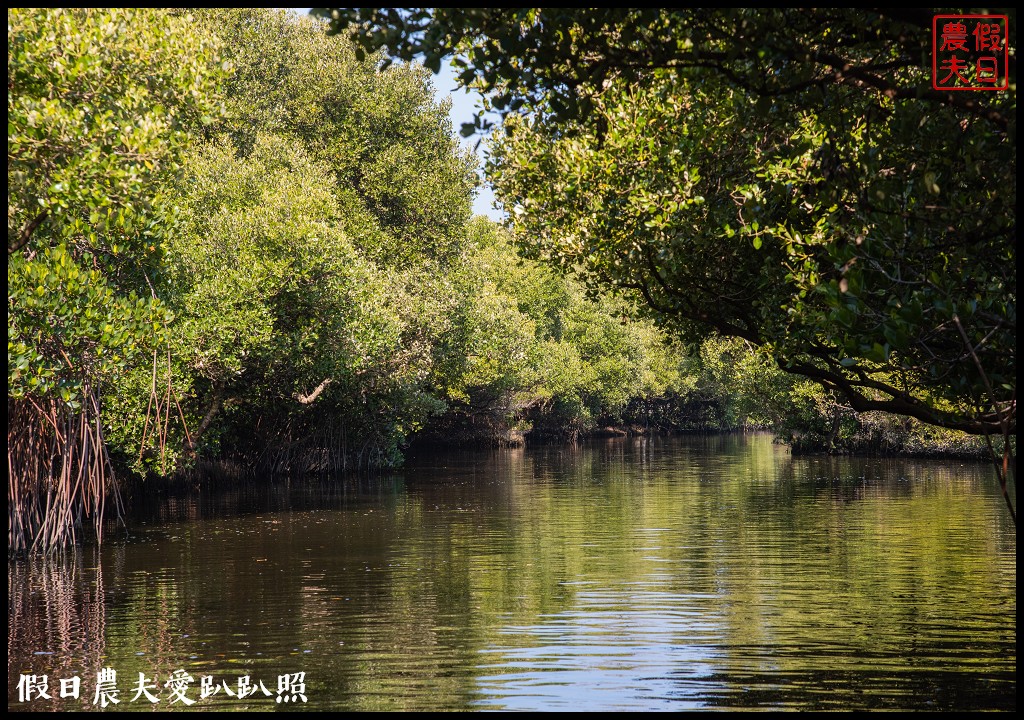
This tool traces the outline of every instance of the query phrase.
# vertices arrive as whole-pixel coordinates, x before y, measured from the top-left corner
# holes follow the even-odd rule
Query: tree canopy
[[[369,52],[383,47],[397,59],[423,58],[429,68],[454,53],[461,83],[479,89],[506,118],[493,143],[488,174],[526,251],[577,273],[593,287],[634,295],[662,325],[690,339],[715,332],[744,339],[767,349],[781,366],[839,393],[855,411],[882,410],[973,433],[1011,433],[1015,428],[1015,215],[1016,173],[1015,57],[1010,54],[1010,90],[997,92],[941,92],[931,88],[931,12],[914,10],[776,9],[675,10],[661,9],[410,9],[325,9],[336,32],[347,32]],[[1014,48],[1015,14],[1010,12],[1008,46]]]

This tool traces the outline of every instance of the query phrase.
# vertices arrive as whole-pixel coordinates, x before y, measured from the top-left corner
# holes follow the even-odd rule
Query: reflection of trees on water
[[[343,477],[325,474],[304,476],[296,480],[287,476],[229,475],[219,477],[210,475],[185,483],[150,481],[130,483],[125,491],[129,498],[129,526],[132,531],[139,531],[147,525],[186,523],[223,518],[230,519],[259,513],[301,511],[318,511],[331,508],[344,508],[350,504],[380,501],[402,491],[401,475],[379,475]]]
[[[98,549],[72,551],[55,558],[33,558],[31,562],[9,562],[8,681],[9,704],[17,703],[20,674],[47,675],[51,700],[33,701],[18,708],[45,710],[77,709],[88,703],[86,688],[91,687],[106,650],[106,596],[103,570]],[[78,675],[82,680],[80,699],[60,698],[60,679]]]

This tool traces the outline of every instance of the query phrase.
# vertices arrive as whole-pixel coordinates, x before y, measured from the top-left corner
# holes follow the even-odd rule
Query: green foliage
[[[794,121],[759,122],[755,107],[723,85],[672,82],[666,87],[609,89],[594,105],[610,128],[604,136],[589,117],[582,131],[567,137],[554,127],[535,125],[520,129],[513,123],[497,148],[492,177],[513,210],[513,224],[541,255],[582,270],[594,285],[609,283],[639,292],[665,325],[697,338],[709,327],[770,347],[785,368],[822,380],[866,408],[895,409],[936,423],[980,430],[973,408],[993,382],[1002,403],[1012,392],[1014,298],[1011,217],[993,205],[1014,180],[998,167],[987,190],[979,177],[959,180],[938,202],[942,210],[925,209],[933,202],[905,184],[899,193],[886,178],[928,162],[924,133],[905,132],[902,138],[876,120],[877,145],[865,148],[858,137],[868,120],[843,135],[839,128],[859,125],[845,114],[822,122],[820,110]],[[847,182],[823,176],[820,159],[843,143],[843,164],[858,176]],[[933,126],[958,129],[958,117],[922,108]],[[985,370],[982,375],[959,337],[959,324],[964,322]],[[980,130],[962,141],[980,146],[999,141]],[[942,401],[959,403],[954,411]]]
[[[891,10],[429,9],[329,11],[335,31],[346,30],[367,49],[386,48],[399,58],[461,53],[462,82],[480,88],[507,117],[488,172],[520,238],[532,254],[579,273],[593,288],[613,288],[642,301],[661,325],[692,340],[716,331],[765,347],[785,370],[816,380],[860,411],[883,410],[974,433],[1010,431],[1015,423],[1015,87],[1000,93],[940,93],[930,88],[930,14]]]
[[[285,133],[301,143],[308,153],[336,173],[336,200],[346,220],[346,232],[377,262],[396,265],[433,261],[444,263],[456,257],[470,211],[469,200],[476,183],[475,159],[455,142],[446,108],[435,103],[427,70],[407,64],[381,71],[378,58],[358,59],[350,42],[327,36],[321,22],[282,11],[238,9],[205,11],[202,18],[223,37],[236,71],[228,87],[230,118],[226,127],[240,151],[247,152],[259,132]]]
[[[30,239],[8,265],[11,293],[9,370],[12,398],[34,393],[80,403],[79,387],[103,387],[105,440],[133,468],[166,474],[198,457],[233,457],[283,470],[397,464],[404,440],[446,409],[524,429],[534,422],[575,432],[621,414],[638,397],[663,394],[679,385],[678,348],[668,348],[650,322],[628,319],[634,310],[620,300],[589,300],[581,286],[520,257],[504,233],[483,219],[466,227],[475,176],[471,158],[454,140],[445,107],[434,104],[426,70],[412,65],[382,68],[381,58],[358,59],[348,42],[326,36],[320,23],[268,10],[198,10],[196,19],[166,11],[145,19],[120,10],[77,17],[43,14],[54,26],[35,47],[24,29],[11,36],[15,57],[36,61],[45,50],[55,71],[68,64],[67,85],[66,102],[33,106],[27,94],[12,96],[12,248],[21,234]],[[12,83],[21,86],[41,73],[13,65]],[[57,47],[80,47],[83,59],[70,63]],[[46,168],[55,180],[45,185],[29,169]],[[142,82],[120,74],[124,67],[137,67]],[[36,223],[28,209],[41,208]]]
[[[17,252],[8,261],[9,321],[9,397],[58,398],[74,409],[80,408],[84,383],[99,384],[119,377],[137,362],[142,350],[162,337],[165,310],[160,303],[137,297],[133,292],[120,297],[99,270],[82,268],[71,255],[65,245],[42,250],[30,259]],[[87,267],[90,257],[83,258]]]
[[[206,140],[184,159],[184,175],[174,189],[175,233],[167,242],[157,292],[175,312],[167,381],[180,397],[184,426],[175,430],[179,461],[206,454],[294,470],[396,464],[403,439],[445,406],[433,389],[444,360],[440,340],[451,325],[446,318],[457,299],[447,275],[460,261],[475,174],[468,155],[457,147],[444,108],[436,104],[424,70],[407,66],[380,72],[376,62],[356,60],[348,42],[326,37],[321,24],[277,10],[211,10],[198,12],[200,23],[219,36],[235,71],[226,86],[225,119],[205,127]],[[124,405],[125,443],[137,443],[145,420]],[[153,447],[139,447],[131,456],[152,455]],[[133,382],[140,388],[148,381],[140,375]]]
[[[115,255],[128,252],[144,256],[143,248],[134,246],[131,232],[122,227],[124,215],[111,228],[110,208],[130,214],[151,205],[153,192],[168,175],[189,129],[219,110],[211,91],[222,70],[216,41],[197,31],[191,17],[150,10],[10,9],[8,31],[9,105],[8,109],[9,247],[24,247],[34,232],[45,232],[50,239],[73,233],[75,244]]]
[[[186,160],[185,195],[178,232],[168,246],[165,288],[176,314],[174,356],[182,365],[179,386],[192,388],[199,394],[191,425],[198,426],[212,404],[232,403],[235,426],[262,420],[276,432],[295,414],[337,412],[344,399],[405,382],[408,368],[397,367],[404,324],[394,297],[384,297],[380,291],[395,280],[359,254],[343,231],[333,196],[333,175],[287,137],[260,134],[245,159],[237,156],[230,144],[211,144],[197,149]],[[325,379],[330,381],[314,407],[298,400],[314,391]]]
[[[376,61],[356,60],[348,43],[326,37],[320,24],[278,10],[177,11],[11,11],[9,21],[9,248],[23,252],[9,263],[9,377],[13,397],[50,394],[78,404],[77,387],[103,388],[106,441],[133,467],[167,473],[198,455],[229,455],[294,468],[396,463],[403,438],[444,405],[433,389],[449,311],[457,300],[446,272],[460,263],[475,173],[469,154],[460,150],[422,68],[404,67],[381,72]]]
[[[460,302],[453,325],[456,331],[448,337],[447,398],[453,402],[451,422],[466,419],[467,440],[474,439],[470,426],[483,427],[487,440],[515,441],[508,429],[532,430],[536,433],[574,434],[591,429],[598,420],[619,421],[631,400],[659,395],[681,388],[680,361],[681,349],[667,344],[662,335],[650,322],[631,318],[632,310],[615,299],[590,299],[579,284],[537,263],[520,258],[508,234],[492,222],[478,217],[471,225],[465,266],[458,275]]]
[[[160,204],[160,189],[172,175],[188,130],[217,109],[212,90],[222,71],[216,41],[197,31],[190,17],[148,10],[10,9],[9,16],[8,198],[9,284],[9,396],[52,397],[77,404],[83,382],[95,387],[128,370],[141,351],[160,341],[167,311],[147,290],[144,277],[157,266],[160,228],[154,206]]]

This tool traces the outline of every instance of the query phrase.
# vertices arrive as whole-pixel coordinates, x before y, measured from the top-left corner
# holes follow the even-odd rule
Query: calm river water
[[[205,483],[201,489],[134,499],[130,532],[55,562],[9,563],[8,709],[176,709],[259,709],[426,710],[943,709],[1016,709],[1016,535],[988,466],[953,462],[795,457],[763,435],[603,441],[589,445],[419,456],[402,473],[372,480]]]

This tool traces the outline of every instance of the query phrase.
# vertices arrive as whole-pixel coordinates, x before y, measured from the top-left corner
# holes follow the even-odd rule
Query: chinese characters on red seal
[[[932,80],[933,88],[937,90],[1004,90],[1008,88],[1008,15],[935,15],[933,19],[933,57]]]

